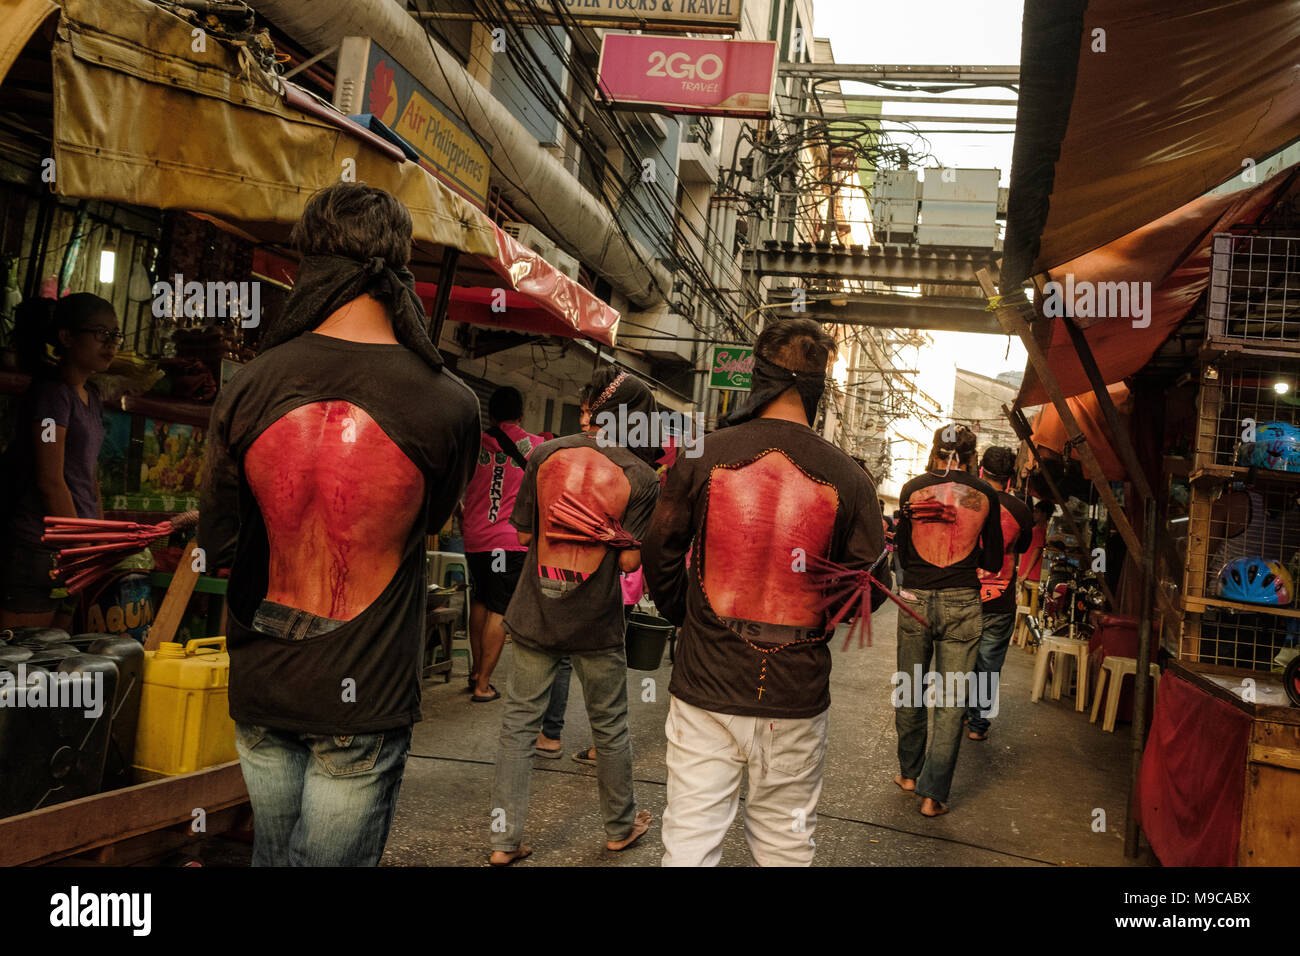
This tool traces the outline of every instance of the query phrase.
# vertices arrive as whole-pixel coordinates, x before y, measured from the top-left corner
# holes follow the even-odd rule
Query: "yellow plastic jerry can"
[[[142,692],[134,761],[138,779],[145,780],[181,774],[237,759],[234,722],[229,713],[228,692],[230,663],[225,636],[190,640],[187,644],[163,642],[156,651],[146,651]]]

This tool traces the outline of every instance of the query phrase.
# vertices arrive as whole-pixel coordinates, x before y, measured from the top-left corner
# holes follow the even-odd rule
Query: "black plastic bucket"
[[[655,671],[660,667],[665,646],[674,629],[669,622],[657,616],[645,613],[635,612],[629,614],[625,636],[627,662],[628,668],[647,671]]]

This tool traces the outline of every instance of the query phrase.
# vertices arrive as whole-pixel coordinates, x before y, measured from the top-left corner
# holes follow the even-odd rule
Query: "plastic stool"
[[[1053,699],[1059,699],[1063,688],[1066,661],[1073,660],[1078,662],[1078,675],[1076,683],[1076,711],[1083,712],[1086,707],[1089,642],[1082,640],[1056,636],[1043,636],[1035,666],[1030,702],[1036,702],[1042,697],[1045,686],[1049,661],[1054,653],[1059,657],[1053,680]]]
[[[1103,731],[1114,733],[1123,683],[1125,676],[1136,676],[1137,664],[1136,659],[1112,655],[1108,655],[1103,662],[1098,677],[1093,699],[1090,721],[1096,723],[1101,706],[1103,693],[1106,692],[1106,706],[1102,726]],[[1160,669],[1156,663],[1150,663],[1148,672],[1154,679],[1153,691],[1158,692]],[[1106,689],[1108,673],[1110,677],[1109,690]]]

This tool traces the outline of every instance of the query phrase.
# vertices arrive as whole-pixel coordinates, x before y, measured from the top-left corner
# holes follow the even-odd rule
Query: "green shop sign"
[[[716,345],[711,347],[709,386],[717,389],[746,391],[751,388],[754,362],[753,346],[740,345]]]

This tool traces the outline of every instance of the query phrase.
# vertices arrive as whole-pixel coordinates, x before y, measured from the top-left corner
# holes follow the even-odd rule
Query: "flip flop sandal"
[[[593,767],[597,767],[597,760],[590,757],[591,748],[587,748],[582,751],[573,754],[572,759],[578,763]]]
[[[495,867],[507,867],[527,858],[532,854],[532,847],[521,846],[518,850],[516,855],[507,861],[503,862],[494,862],[489,859],[490,866]]]
[[[563,748],[559,748],[554,750],[548,750],[535,746],[535,751],[536,755],[549,759],[560,759],[563,755]]]
[[[502,694],[492,685],[488,685],[492,691],[492,694],[488,696],[481,696],[477,694],[473,694],[470,699],[473,702],[477,703],[494,701],[500,698]]]

